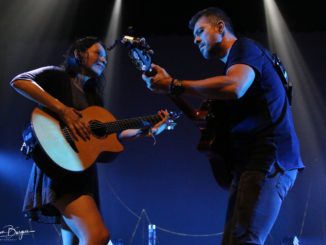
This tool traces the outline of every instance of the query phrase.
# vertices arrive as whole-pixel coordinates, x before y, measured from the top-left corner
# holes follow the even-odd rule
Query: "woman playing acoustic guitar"
[[[68,51],[63,66],[49,66],[26,72],[15,77],[11,82],[11,86],[22,95],[38,103],[39,107],[53,115],[61,122],[67,126],[72,142],[85,142],[90,141],[94,138],[92,130],[88,123],[84,119],[81,111],[92,105],[103,106],[103,90],[105,81],[103,72],[107,65],[107,50],[104,44],[96,37],[85,37],[74,42]],[[26,217],[36,221],[47,223],[61,223],[63,244],[82,244],[93,245],[107,244],[110,239],[109,232],[104,223],[98,208],[98,192],[97,173],[95,163],[84,171],[74,172],[67,172],[59,178],[49,177],[38,165],[33,164],[32,170],[25,198],[23,210]],[[167,127],[168,112],[163,110],[158,113],[159,122],[152,126],[152,133],[158,134]],[[126,129],[118,133],[118,139],[134,138],[148,134],[148,130],[140,129]],[[53,164],[52,160],[42,151],[40,146],[36,145],[31,156],[43,165]]]

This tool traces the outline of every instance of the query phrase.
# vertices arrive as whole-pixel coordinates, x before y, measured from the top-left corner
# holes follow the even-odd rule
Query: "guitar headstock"
[[[169,113],[169,117],[167,121],[167,128],[165,129],[169,130],[173,130],[174,128],[177,124],[175,121],[177,119],[182,115],[182,112],[178,112],[170,111]]]
[[[135,65],[137,69],[143,72],[147,75],[155,75],[156,71],[152,69],[151,65],[152,63],[152,57],[151,57],[154,53],[154,52],[148,44],[145,38],[141,37],[142,38],[138,37],[128,36],[126,35],[119,41],[123,44],[129,49],[129,56],[131,60]],[[177,123],[174,121],[177,119],[182,115],[182,112],[176,112],[170,111],[169,113],[169,117],[166,123],[167,125],[167,130],[173,130]]]
[[[135,65],[137,69],[143,72],[150,73],[154,72],[151,68],[152,61],[151,57],[154,53],[154,52],[150,47],[146,41],[145,38],[141,38],[129,36],[125,36],[121,39],[121,43],[125,44],[129,50],[129,56]]]

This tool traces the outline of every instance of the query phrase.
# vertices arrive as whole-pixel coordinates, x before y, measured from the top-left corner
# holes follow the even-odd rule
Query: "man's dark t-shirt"
[[[293,123],[291,109],[282,83],[270,60],[266,56],[260,47],[253,41],[249,39],[238,39],[231,48],[225,68],[225,73],[231,65],[240,64],[246,64],[255,70],[255,79],[247,91],[239,100],[215,101],[212,104],[212,110],[215,114],[214,125],[216,131],[215,150],[219,155],[223,157],[229,166],[236,170],[253,169],[266,171],[270,171],[274,163],[277,163],[280,168],[284,170],[304,168],[300,155],[299,143],[295,131]]]

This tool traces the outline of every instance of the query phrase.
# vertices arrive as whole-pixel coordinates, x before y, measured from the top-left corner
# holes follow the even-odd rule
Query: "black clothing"
[[[225,68],[225,73],[231,65],[240,64],[246,64],[255,70],[255,79],[247,91],[240,99],[223,101],[211,101],[211,110],[215,116],[212,123],[216,131],[216,141],[213,147],[216,152],[225,160],[227,165],[231,171],[240,172],[244,170],[261,170],[269,173],[275,162],[282,170],[299,169],[304,168],[300,155],[299,144],[295,131],[292,118],[291,110],[284,87],[271,62],[253,40],[243,38],[236,41],[232,47],[229,53]]]
[[[23,207],[23,211],[26,217],[39,222],[48,223],[60,223],[60,213],[52,204],[59,199],[65,194],[71,194],[77,196],[84,194],[88,194],[93,196],[98,205],[98,194],[97,171],[95,164],[88,169],[80,173],[70,173],[63,176],[59,179],[53,179],[49,177],[34,163],[32,169],[27,189]],[[96,90],[96,86],[93,86],[94,81],[88,81],[84,87],[83,91],[74,84],[72,79],[63,67],[51,66],[47,66],[18,75],[11,81],[20,80],[28,80],[33,81],[40,85],[43,89],[66,105],[81,110],[90,105],[97,105],[102,106],[102,100],[100,92]],[[42,161],[42,164],[46,164],[51,161],[38,146],[33,152],[33,157],[36,162]]]
[[[298,170],[305,168],[300,156],[299,143],[294,128],[290,105],[282,82],[272,63],[260,46],[250,39],[237,39],[229,51],[225,67],[225,74],[232,65],[243,64],[250,66],[255,71],[255,79],[243,96],[239,99],[229,100],[215,100],[206,102],[211,116],[208,125],[214,133],[215,139],[212,145],[212,151],[210,161],[216,180],[221,186],[229,188],[229,200],[222,245],[241,244],[264,244],[267,236],[270,232],[277,217],[284,198],[295,182]]]

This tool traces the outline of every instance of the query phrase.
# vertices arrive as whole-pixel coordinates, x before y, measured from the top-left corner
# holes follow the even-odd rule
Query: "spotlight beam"
[[[288,71],[289,77],[292,81],[294,85],[293,112],[296,118],[295,122],[299,123],[304,126],[304,130],[299,131],[305,145],[313,155],[318,156],[323,155],[323,150],[319,141],[321,135],[320,130],[325,123],[325,119],[322,115],[326,115],[326,107],[323,98],[318,89],[311,73],[287,25],[274,0],[264,0],[264,4],[267,27],[268,40],[270,49],[276,51],[285,65]]]

